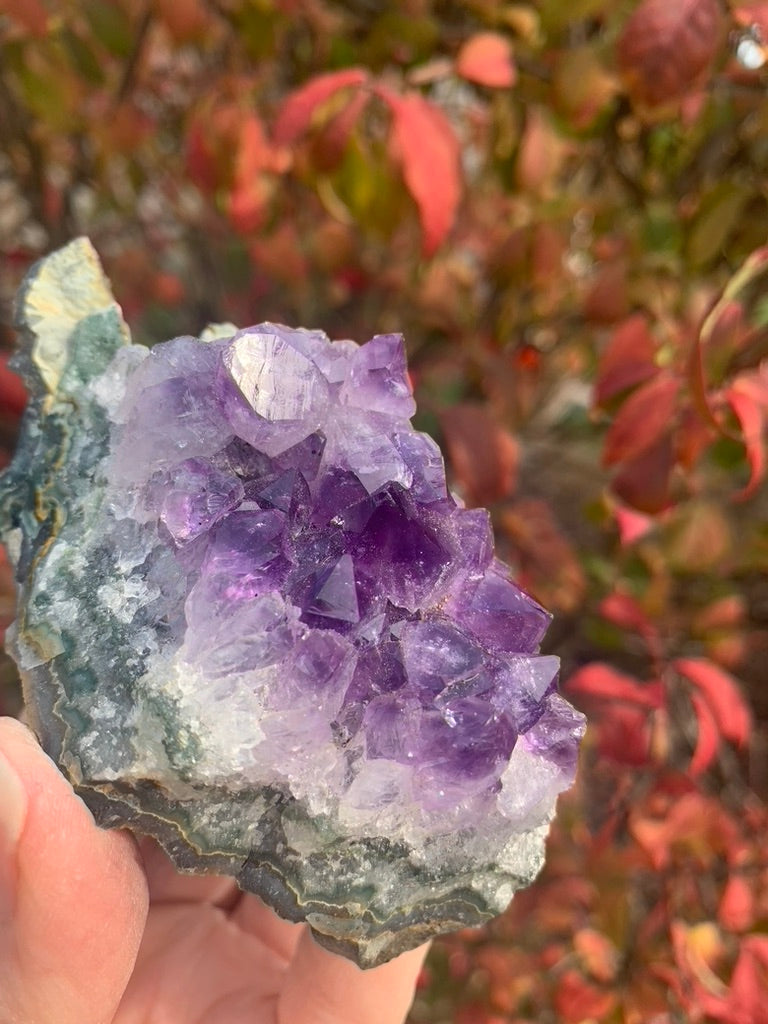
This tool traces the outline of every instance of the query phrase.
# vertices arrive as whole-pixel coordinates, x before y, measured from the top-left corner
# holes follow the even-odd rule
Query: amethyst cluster
[[[18,456],[0,484],[2,530],[20,580],[20,615],[13,642],[32,719],[46,747],[105,825],[126,825],[157,836],[182,870],[228,872],[290,919],[308,921],[319,940],[366,965],[377,963],[437,931],[477,922],[500,910],[542,865],[543,842],[557,795],[573,781],[583,720],[556,692],[557,658],[537,654],[550,616],[514,583],[495,556],[488,514],[464,508],[448,491],[438,445],[409,425],[415,409],[400,335],[377,335],[364,345],[268,323],[243,330],[219,328],[145,348],[132,344],[89,245],[81,240],[40,263],[22,295],[20,316],[26,347],[20,363],[34,398]]]
[[[401,335],[378,335],[364,345],[329,341],[324,334],[266,323],[206,343],[183,337],[155,346],[131,376],[121,405],[107,477],[117,494],[131,493],[128,515],[155,528],[187,578],[172,626],[184,640],[172,663],[152,676],[202,723],[206,701],[231,702],[243,718],[236,749],[233,723],[203,725],[193,775],[264,784],[277,778],[315,813],[331,813],[363,835],[388,820],[388,832],[431,834],[501,812],[517,825],[532,824],[575,770],[574,713],[555,692],[557,659],[536,655],[550,616],[508,578],[507,569],[494,558],[488,514],[463,508],[448,492],[438,445],[408,424],[414,408]],[[547,767],[524,792],[505,772],[516,746]]]

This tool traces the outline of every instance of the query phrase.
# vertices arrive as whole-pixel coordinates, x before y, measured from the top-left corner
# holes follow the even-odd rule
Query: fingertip
[[[300,939],[290,970],[290,981],[280,1006],[279,1024],[357,1024],[361,1021],[371,1024],[402,1024],[412,1003],[416,984],[429,944],[413,949],[378,967],[362,970],[350,961],[321,947],[307,930]],[[311,1001],[306,995],[311,992]]]

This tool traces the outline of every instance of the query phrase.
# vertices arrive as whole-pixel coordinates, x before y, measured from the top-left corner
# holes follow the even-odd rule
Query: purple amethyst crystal
[[[66,515],[56,543],[27,563],[22,599],[28,611],[16,638],[19,662],[38,678],[48,662],[63,699],[35,697],[40,735],[106,824],[125,823],[158,836],[182,868],[228,871],[290,918],[308,920],[320,940],[366,963],[376,963],[438,931],[495,913],[540,866],[543,837],[557,796],[573,779],[583,720],[556,693],[557,660],[537,653],[550,617],[495,561],[488,513],[466,509],[448,492],[439,448],[409,424],[415,408],[400,335],[377,335],[365,345],[329,341],[324,334],[267,323],[205,341],[182,336],[145,351],[96,328],[85,340],[105,351],[101,364],[68,383],[66,370],[53,388],[35,361],[42,329],[30,326],[34,278],[23,311],[32,337],[29,379],[39,395],[37,430],[71,433],[57,494]],[[13,550],[34,549],[37,535],[17,544],[12,531],[24,530],[18,463],[5,484],[6,535]],[[56,632],[49,659],[39,657],[35,629]],[[67,342],[70,367],[84,344],[76,328]]]
[[[398,766],[398,784],[369,803],[371,826],[387,804],[412,803],[410,829],[427,837],[440,831],[445,801],[461,804],[465,825],[478,825],[498,792],[515,745],[547,714],[553,715],[554,659],[535,656],[550,616],[510,580],[503,564],[493,560],[488,514],[465,510],[446,491],[444,471],[433,442],[409,427],[414,407],[400,335],[377,336],[359,348],[347,342],[340,351],[321,334],[267,323],[206,343],[183,337],[155,346],[131,377],[118,413],[106,478],[113,489],[131,481],[131,503],[125,514],[155,524],[188,580],[184,638],[162,686],[181,703],[196,707],[221,676],[252,719],[252,731],[222,765],[225,739],[213,721],[203,727],[219,760],[209,768],[245,784],[268,785],[276,768],[292,790],[299,786],[313,813],[344,814],[345,793],[363,766],[386,762]],[[331,744],[335,769],[330,780],[285,757],[284,743],[301,745],[306,756]],[[297,702],[311,704],[312,717],[281,722],[278,744],[269,728],[285,689],[288,712]],[[193,670],[203,673],[190,694],[183,683]],[[301,693],[296,693],[297,649],[301,649]],[[536,745],[538,757],[556,763],[546,748]],[[342,722],[344,741],[334,743]],[[357,817],[367,809],[356,800]]]

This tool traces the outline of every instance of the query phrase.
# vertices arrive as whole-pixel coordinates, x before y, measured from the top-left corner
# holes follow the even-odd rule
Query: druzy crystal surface
[[[367,965],[383,961],[435,932],[475,923],[504,909],[514,891],[537,874],[556,797],[573,779],[583,719],[556,693],[557,659],[537,653],[550,616],[515,584],[495,556],[487,512],[464,509],[448,491],[439,448],[409,424],[415,409],[400,335],[378,335],[363,345],[269,323],[241,330],[221,328],[147,347],[132,344],[89,244],[81,239],[40,263],[19,300],[24,349],[19,361],[32,395],[19,453],[0,484],[3,536],[17,567],[21,600],[13,640],[31,716],[43,742],[104,825],[127,825],[157,837],[184,870],[228,872],[291,920],[307,920],[319,941]]]

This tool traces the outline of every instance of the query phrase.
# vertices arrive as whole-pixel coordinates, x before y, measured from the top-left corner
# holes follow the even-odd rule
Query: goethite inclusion
[[[21,295],[20,320],[25,349],[18,361],[32,396],[18,454],[2,481],[3,532],[20,580],[19,616],[10,642],[22,672],[29,712],[45,746],[104,825],[126,825],[155,836],[184,870],[228,872],[291,920],[307,920],[319,941],[369,966],[382,961],[440,931],[476,923],[504,909],[515,889],[530,881],[541,866],[544,839],[557,794],[572,782],[583,720],[556,692],[557,659],[536,653],[550,616],[511,581],[494,554],[488,514],[463,508],[447,491],[439,447],[409,425],[414,407],[400,335],[380,335],[363,345],[267,323],[243,330],[220,328],[147,348],[132,344],[89,243],[81,239],[36,265]]]

